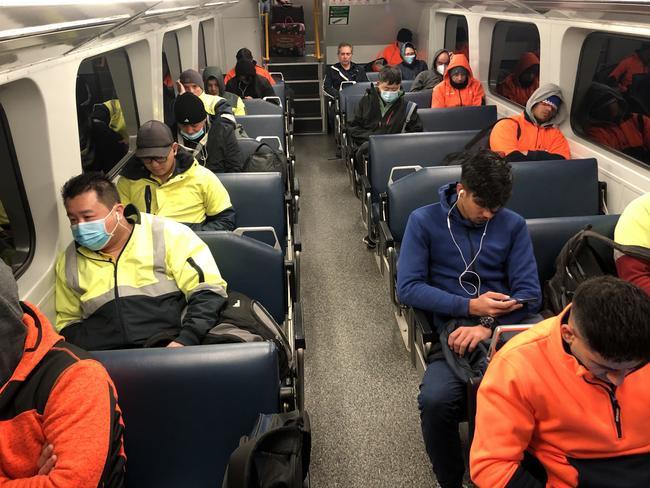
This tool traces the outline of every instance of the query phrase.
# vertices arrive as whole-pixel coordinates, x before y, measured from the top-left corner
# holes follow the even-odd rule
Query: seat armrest
[[[380,255],[386,256],[387,250],[389,248],[394,248],[395,245],[393,237],[387,222],[381,221],[379,222],[378,243],[378,251]]]
[[[306,343],[304,330],[303,313],[302,302],[300,301],[294,305],[294,339],[293,337],[294,345],[296,350],[301,349],[306,349]]]
[[[599,201],[599,210],[600,214],[604,214],[605,215],[609,214],[607,203],[607,181],[598,181]]]
[[[371,184],[367,175],[360,175],[360,190],[361,210],[362,220],[366,225],[367,230],[370,237],[370,231],[371,225],[370,221],[371,217]]]
[[[295,355],[294,359],[295,363],[295,372],[296,376],[295,383],[295,388],[296,406],[299,411],[304,411],[304,355],[306,347],[306,343],[304,333],[302,303],[298,301],[294,306],[294,315],[293,319],[294,325],[294,347]]]
[[[437,341],[437,334],[434,330],[430,321],[426,314],[423,310],[415,308],[411,308],[414,325],[417,331],[419,331],[422,339],[422,343],[432,343]]]
[[[301,252],[302,250],[301,236],[300,227],[297,220],[294,222],[293,231],[293,243],[294,251],[297,252]]]

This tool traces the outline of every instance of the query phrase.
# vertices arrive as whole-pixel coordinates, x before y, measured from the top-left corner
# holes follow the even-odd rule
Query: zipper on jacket
[[[585,382],[591,385],[597,386],[603,389],[608,395],[612,409],[613,416],[616,430],[617,434],[617,438],[621,439],[622,437],[621,412],[621,408],[615,393],[616,393],[616,387],[612,386],[613,387],[607,386],[599,382],[594,382],[590,381],[583,377]]]
[[[146,213],[151,213],[151,203],[152,199],[151,188],[148,184],[145,188],[145,201]]]

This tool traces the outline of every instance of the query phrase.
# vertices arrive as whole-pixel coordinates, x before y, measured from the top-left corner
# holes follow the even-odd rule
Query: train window
[[[34,228],[29,207],[7,118],[2,106],[0,104],[0,171],[2,175],[0,179],[0,259],[11,266],[17,276],[23,272],[31,260],[33,253],[35,238]]]
[[[124,159],[129,149],[130,139],[136,135],[139,124],[131,67],[126,50],[119,49],[102,55],[83,60],[77,73],[76,96],[80,148],[83,171],[100,171],[107,174],[119,168],[118,163]]]
[[[571,124],[575,132],[595,143],[623,154],[650,166],[650,38],[629,37],[603,33],[592,33],[586,38],[582,48],[576,79],[571,115]]]
[[[162,61],[163,75],[163,94],[164,122],[169,126],[173,133],[176,133],[176,124],[173,109],[175,97],[175,81],[179,79],[182,70],[178,37],[176,32],[168,32],[164,34],[163,43]]]
[[[208,65],[207,58],[207,48],[206,44],[204,26],[202,21],[199,25],[199,37],[198,41],[199,57],[199,70],[200,72]]]
[[[444,47],[449,51],[456,53],[464,54],[469,60],[468,28],[467,21],[464,16],[456,15],[450,15],[446,18],[445,25],[445,34]]]
[[[540,42],[538,29],[534,24],[502,21],[496,24],[493,30],[489,77],[489,87],[491,92],[524,107],[529,97],[539,86],[539,64]]]

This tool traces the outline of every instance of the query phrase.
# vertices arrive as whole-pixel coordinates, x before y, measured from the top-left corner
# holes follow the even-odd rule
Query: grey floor
[[[311,474],[312,488],[347,487],[435,487],[421,436],[416,399],[420,377],[410,363],[391,309],[387,288],[376,267],[373,255],[362,243],[363,230],[359,212],[360,204],[350,191],[346,172],[341,160],[328,160],[334,156],[334,144],[330,136],[301,136],[296,138],[297,169],[301,190],[300,223],[303,243],[301,288],[304,307],[307,345],[306,362],[306,407],[312,418],[313,440]]]

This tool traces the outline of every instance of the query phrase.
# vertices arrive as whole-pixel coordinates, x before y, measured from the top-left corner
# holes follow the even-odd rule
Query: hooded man
[[[17,284],[10,268],[0,260],[0,419],[0,460],[0,485],[13,487],[72,488],[87,486],[124,487],[126,461],[123,446],[123,424],[114,385],[104,368],[85,351],[65,342],[64,338],[57,334],[48,320],[34,305],[19,301]]]
[[[245,106],[242,99],[238,96],[225,90],[225,84],[223,75],[220,68],[212,66],[208,66],[204,70],[202,74],[206,93],[210,95],[222,97],[226,99],[231,106],[234,116],[241,116],[246,115]]]
[[[201,166],[205,166],[214,173],[235,172],[242,172],[242,157],[235,133],[235,129],[231,124],[211,123],[200,99],[191,93],[185,93],[178,97],[175,106],[175,115],[179,128],[180,141],[184,147],[191,150],[195,158]]]
[[[623,59],[614,69],[609,75],[612,81],[622,93],[626,93],[632,85],[634,76],[642,74],[650,74],[650,42],[644,42],[633,54]]]
[[[479,106],[485,104],[485,94],[480,81],[475,79],[468,61],[464,54],[454,54],[443,76],[443,81],[436,86],[432,92],[431,108],[439,108],[463,106]]]
[[[440,49],[434,54],[432,62],[432,69],[430,70],[423,71],[416,76],[411,88],[411,92],[420,91],[434,88],[437,85],[443,80],[443,76],[450,62],[450,53],[444,49]]]
[[[252,52],[247,48],[242,48],[236,52],[236,60],[238,61],[241,59],[246,59],[252,62],[255,67],[256,74],[257,74],[265,78],[272,86],[276,84],[275,80],[273,78],[269,72],[264,68],[256,63],[257,62],[253,59]],[[227,84],[230,79],[234,78],[236,74],[236,69],[232,68],[225,76],[224,81]]]
[[[204,105],[206,111],[212,119],[218,118],[219,121],[235,125],[236,123],[231,106],[227,100],[221,96],[210,95],[205,92],[203,79],[199,73],[193,69],[187,69],[181,73],[180,77],[177,83],[178,96],[184,93],[189,92],[200,98]]]
[[[512,192],[512,175],[510,165],[488,149],[477,153],[469,152],[461,153],[455,162],[462,166],[460,182],[445,185],[438,190],[440,201],[414,210],[409,217],[400,252],[397,279],[397,293],[402,304],[420,309],[428,313],[438,334],[452,325],[449,320],[455,319],[456,327],[449,334],[447,344],[441,344],[461,356],[474,350],[480,341],[489,339],[497,324],[516,324],[533,321],[541,303],[541,294],[531,240],[524,219],[516,213],[504,208]],[[467,414],[467,384],[454,374],[446,359],[432,359],[425,372],[418,397],[423,437],[437,480],[442,488],[462,488],[464,465],[458,426]],[[533,299],[529,304],[518,304],[517,298]]]
[[[529,52],[524,52],[520,58],[512,73],[505,77],[502,82],[497,85],[497,93],[520,105],[525,106],[529,98],[532,94],[539,86],[539,66],[540,62],[538,57],[535,53]]]
[[[236,76],[226,83],[226,91],[233,93],[244,99],[260,99],[266,97],[271,97],[275,96],[275,92],[267,79],[260,75],[256,74],[255,66],[252,61],[242,58],[237,63],[235,69]]]
[[[135,157],[123,169],[117,187],[122,205],[132,204],[147,213],[168,218],[184,224],[195,230],[235,230],[235,212],[226,189],[214,173],[198,163],[191,152],[179,146],[166,125],[158,121],[149,121],[142,125],[137,134]],[[180,127],[182,120],[178,119]]]
[[[597,142],[622,152],[643,162],[650,162],[650,118],[642,114],[629,112],[627,103],[622,95],[614,89],[606,85],[598,83],[592,83],[585,95],[581,113],[584,118],[583,126],[588,136]]]
[[[560,88],[553,84],[545,84],[538,88],[527,101],[525,111],[512,117],[500,120],[493,128],[489,139],[490,149],[505,156],[508,161],[531,161],[561,159],[571,159],[570,149],[567,141],[558,127],[567,116],[567,109]]]
[[[401,28],[398,32],[396,38],[396,42],[388,45],[376,56],[377,59],[381,58],[385,59],[388,65],[399,65],[402,61],[402,55],[404,48],[404,44],[413,42],[413,34],[408,28]]]
[[[409,42],[404,45],[402,57],[402,61],[398,66],[402,75],[402,80],[414,80],[417,75],[428,69],[426,62],[422,60],[416,59],[417,53],[415,46]]]

